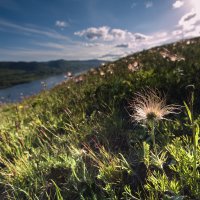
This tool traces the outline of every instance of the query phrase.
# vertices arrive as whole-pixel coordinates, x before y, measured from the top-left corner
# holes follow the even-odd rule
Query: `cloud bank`
[[[103,26],[101,27],[91,27],[74,33],[76,36],[83,37],[88,40],[93,41],[97,40],[102,41],[124,41],[129,40],[133,41],[138,40],[143,40],[147,39],[148,36],[145,35],[140,33],[133,33],[129,31],[121,29],[113,28],[107,26]]]
[[[0,19],[0,31],[6,31],[13,32],[24,35],[31,38],[34,46],[34,48],[22,48],[18,47],[12,48],[0,48],[0,55],[5,58],[16,60],[38,60],[61,59],[61,58],[70,60],[79,59],[97,59],[95,58],[110,60],[114,60],[132,53],[146,49],[166,43],[174,42],[175,41],[192,37],[200,36],[200,14],[197,9],[193,8],[188,12],[182,15],[174,27],[167,27],[168,30],[157,31],[146,34],[134,32],[116,27],[104,26],[94,27],[96,26],[86,27],[85,29],[74,31],[73,39],[67,37],[62,31],[62,34],[57,31],[43,27],[39,27],[25,24],[23,25],[16,24],[6,20]],[[61,29],[69,25],[64,21],[57,20],[54,24]],[[183,2],[178,0],[171,5],[175,9],[179,8],[183,6]],[[41,41],[41,38],[49,39]],[[34,40],[33,42],[32,36],[34,36]]]

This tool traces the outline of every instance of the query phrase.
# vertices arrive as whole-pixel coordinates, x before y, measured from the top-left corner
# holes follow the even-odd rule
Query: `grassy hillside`
[[[100,65],[103,61],[97,60],[75,61],[57,60],[56,61],[42,62],[0,62],[0,89],[3,88],[9,87],[14,85],[24,83],[43,78],[57,74],[65,73],[69,71],[73,73],[81,72],[82,71],[87,70],[92,67],[96,67]]]
[[[135,199],[147,200],[164,199],[200,199],[200,173],[199,169],[200,151],[199,141],[200,103],[199,95],[200,89],[200,38],[188,40],[143,51],[91,70],[60,85],[49,91],[44,91],[40,94],[25,100],[21,104],[1,105],[0,110],[0,199],[57,200],[67,199],[74,200],[98,200],[109,199],[113,200],[124,199],[128,200]],[[160,100],[157,96],[152,94],[152,90],[159,91],[162,96],[166,93],[166,104],[176,104],[181,112],[167,115],[168,120],[155,118],[158,113],[150,113],[145,122],[137,120],[133,102],[142,101],[146,98],[147,108],[149,104],[148,93],[151,97],[151,109],[156,109],[160,112],[171,107],[158,106]],[[141,101],[140,96],[135,95],[136,92],[147,93]]]

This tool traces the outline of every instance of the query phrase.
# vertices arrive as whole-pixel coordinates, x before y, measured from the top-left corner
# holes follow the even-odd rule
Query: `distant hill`
[[[97,60],[87,60],[83,61],[75,60],[71,61],[61,60],[54,60],[56,61],[40,62],[0,62],[0,88],[5,88],[14,85],[22,83],[30,82],[30,81],[42,78],[53,75],[58,74],[64,73],[70,71],[70,72],[75,73],[87,70],[92,67],[97,67],[105,61]]]

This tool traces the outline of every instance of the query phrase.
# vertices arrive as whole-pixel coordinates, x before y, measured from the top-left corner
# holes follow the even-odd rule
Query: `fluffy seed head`
[[[170,105],[166,105],[166,98],[161,96],[161,93],[157,90],[147,89],[149,90],[143,90],[143,92],[139,93],[139,92],[135,94],[135,98],[130,102],[130,107],[133,113],[131,116],[132,120],[140,123],[141,122],[146,122],[154,120],[154,121],[158,121],[163,119],[167,119],[164,117],[169,114],[176,114],[180,112],[180,106],[172,104]]]

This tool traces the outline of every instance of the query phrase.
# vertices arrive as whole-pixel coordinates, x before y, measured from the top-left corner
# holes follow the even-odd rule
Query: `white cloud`
[[[82,45],[86,47],[93,47],[104,46],[104,44],[100,43],[83,43]]]
[[[185,38],[200,36],[200,15],[193,9],[192,11],[183,15],[178,22],[177,26],[176,27],[172,32],[173,37],[178,38],[176,39]]]
[[[150,36],[149,35],[145,41],[141,41],[139,40],[135,42],[135,46],[134,47],[136,52],[136,50],[139,51],[137,50],[147,49],[151,47],[159,45],[167,42],[170,41],[171,37],[171,34],[168,32],[154,32],[156,33],[152,33]]]
[[[172,35],[176,37],[177,36],[178,36],[182,35],[183,37],[183,31],[179,29],[178,30],[174,30],[172,31]]]
[[[110,33],[109,35],[110,28],[106,26],[103,26],[98,28],[92,27],[91,27],[87,29],[73,33],[76,35],[82,37],[83,35],[86,39],[93,40],[101,39],[107,41],[114,39],[113,38],[113,37]]]
[[[119,39],[124,40],[128,33],[129,34],[130,34],[131,37],[131,33],[126,31],[127,30],[117,29],[112,29],[109,34],[112,35],[113,39]]]
[[[124,52],[134,52],[151,47],[157,45],[159,45],[170,40],[171,38],[171,34],[167,32],[158,32],[148,36],[141,33],[134,33],[126,30],[120,29],[113,29],[109,27],[100,27],[94,28],[96,27],[91,27],[89,28],[75,33],[75,35],[82,37],[84,37],[88,40],[91,41],[90,45],[86,45],[91,51],[94,50],[99,57],[100,58],[108,59],[109,58],[116,59],[120,57],[119,55],[123,55],[125,56]],[[103,46],[101,46],[91,45],[92,42],[95,42],[98,41],[98,44],[103,44]]]
[[[69,23],[64,21],[57,20],[55,23],[56,26],[62,28],[68,27],[69,25]]]
[[[200,16],[194,9],[190,12],[185,14],[177,21],[177,25],[170,30],[166,30],[154,32],[148,35],[141,33],[136,33],[123,29],[106,26],[96,27],[91,27],[75,32],[75,35],[82,38],[82,42],[78,41],[73,41],[61,34],[51,29],[36,27],[29,25],[19,25],[6,21],[0,20],[0,29],[2,28],[8,30],[17,32],[22,34],[26,33],[32,35],[48,36],[48,42],[40,41],[42,37],[37,37],[38,41],[33,43],[35,44],[34,49],[22,48],[18,47],[17,49],[0,49],[0,57],[15,60],[44,60],[61,59],[61,58],[69,60],[80,59],[80,60],[87,59],[95,59],[95,58],[111,60],[115,60],[123,56],[145,49],[186,38],[192,37],[200,35]]]
[[[196,28],[196,27],[200,22],[200,17],[194,10],[190,12],[185,14],[186,15],[182,16],[178,23],[178,28],[182,29],[184,31],[191,31]]]
[[[127,43],[121,43],[123,44],[119,44],[114,47],[121,48],[128,48],[129,46],[129,44]]]
[[[124,55],[124,53],[119,54],[115,54],[109,53],[107,54],[105,54],[100,57],[102,59],[106,59],[111,60],[115,59],[113,60],[120,58],[118,57],[123,57]]]
[[[106,41],[113,42],[118,41],[116,42],[122,41],[120,42],[132,41],[141,40],[139,41],[146,40],[148,37],[146,35],[138,33],[133,33],[126,30],[120,29],[113,29],[107,26],[103,26],[101,27],[91,27],[81,31],[75,32],[74,34],[80,37],[84,37],[89,40],[93,41],[96,40],[104,42]]]
[[[148,36],[145,35],[140,33],[136,33],[134,34],[135,40],[139,40],[140,41],[148,39]]]
[[[175,9],[182,7],[184,4],[184,2],[180,0],[178,0],[174,2],[172,6],[173,6],[174,10]]]
[[[145,6],[146,8],[150,8],[153,7],[153,2],[149,1],[147,2],[145,2]]]

